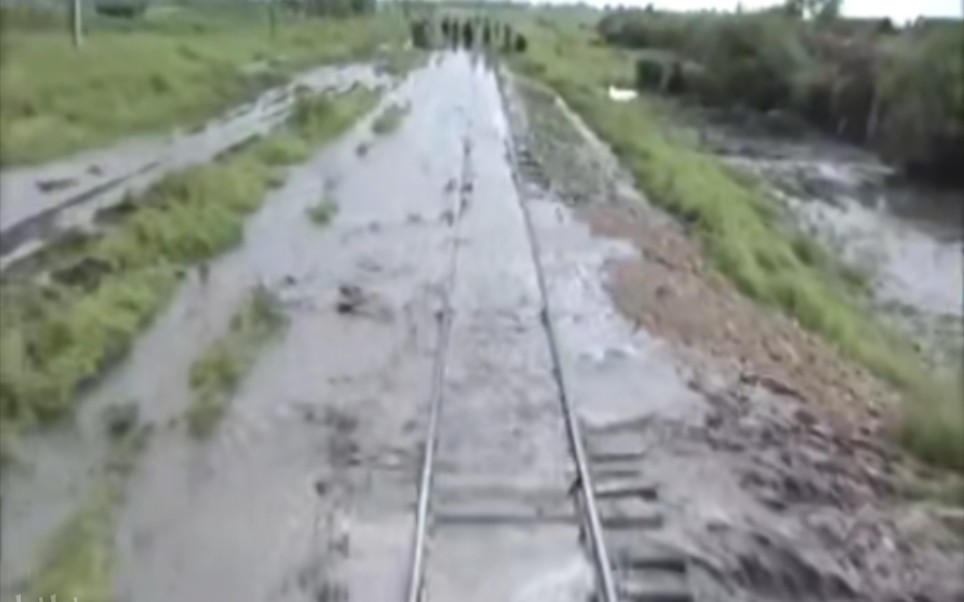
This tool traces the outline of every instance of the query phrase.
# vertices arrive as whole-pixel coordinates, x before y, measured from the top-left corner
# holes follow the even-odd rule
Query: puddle
[[[959,362],[964,331],[964,206],[960,202],[961,191],[935,189],[902,180],[870,153],[814,135],[798,141],[776,138],[730,125],[714,125],[702,132],[703,141],[731,164],[768,182],[801,228],[843,262],[870,276],[875,311],[920,345],[927,360],[937,366]]]
[[[838,254],[845,262],[868,271],[872,275],[879,300],[908,305],[920,311],[935,314],[962,315],[964,304],[964,227],[959,203],[947,193],[887,184],[887,173],[879,164],[835,162],[831,157],[822,161],[807,158],[774,160],[742,157],[729,159],[737,166],[762,176],[775,184],[804,229]]]
[[[42,165],[5,169],[0,172],[0,269],[34,252],[62,232],[91,224],[97,211],[118,203],[127,195],[141,192],[170,172],[206,162],[221,153],[255,136],[262,135],[285,120],[293,104],[296,88],[306,87],[314,91],[343,91],[354,85],[381,86],[391,81],[367,65],[324,66],[299,75],[286,85],[266,91],[253,101],[238,106],[198,128],[162,135],[133,138],[108,148],[90,151]]]

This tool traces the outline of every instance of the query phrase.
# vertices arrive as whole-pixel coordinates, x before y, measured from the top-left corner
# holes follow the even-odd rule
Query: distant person
[[[483,27],[482,37],[483,45],[487,47],[490,45],[491,35],[491,31],[489,23],[485,23]]]
[[[514,50],[520,53],[524,53],[527,48],[527,40],[525,36],[521,34],[516,34],[515,42],[515,46]]]
[[[450,34],[449,21],[447,17],[442,19],[441,26],[442,33],[444,38],[448,41]]]
[[[460,43],[460,38],[461,26],[457,20],[453,19],[450,24],[451,30],[451,44],[457,47]]]
[[[473,48],[473,27],[471,21],[466,21],[463,27],[462,33],[463,43],[466,48]]]

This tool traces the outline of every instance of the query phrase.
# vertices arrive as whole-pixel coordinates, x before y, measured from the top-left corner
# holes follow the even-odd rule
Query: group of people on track
[[[455,47],[474,48],[479,47],[495,49],[501,49],[507,52],[525,52],[527,45],[527,41],[524,35],[513,30],[511,26],[505,23],[477,16],[459,19],[455,17],[446,16],[441,19],[440,25],[441,35],[446,45]],[[413,37],[417,45],[427,44],[431,27],[429,21],[425,20],[412,23]]]

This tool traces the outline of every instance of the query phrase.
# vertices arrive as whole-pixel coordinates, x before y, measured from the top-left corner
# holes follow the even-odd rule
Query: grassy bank
[[[3,27],[2,34],[3,59],[0,64],[0,158],[3,164],[36,162],[84,149],[106,145],[124,136],[179,126],[190,126],[311,65],[370,58],[380,43],[399,45],[405,34],[404,21],[391,9],[372,16],[333,18],[290,18],[281,24],[272,38],[265,14],[248,12],[234,18],[226,11],[197,11],[184,8],[151,8],[144,20],[135,26],[106,28],[91,32],[82,51],[75,49],[62,28]]]
[[[28,584],[26,600],[52,599],[53,595],[62,600],[114,600],[114,569],[116,558],[114,539],[114,527],[117,513],[123,500],[125,483],[147,442],[149,431],[142,427],[137,427],[117,437],[112,443],[107,462],[100,474],[96,475],[85,503],[74,512],[46,543]]]
[[[529,29],[530,51],[517,59],[517,69],[550,85],[609,143],[650,199],[676,215],[698,237],[711,264],[748,296],[785,312],[807,329],[824,337],[848,356],[902,389],[908,400],[901,438],[910,449],[928,461],[960,468],[964,462],[964,414],[959,390],[938,383],[910,347],[870,317],[863,306],[851,293],[844,271],[812,242],[787,228],[780,219],[778,202],[752,180],[723,166],[718,160],[699,151],[692,142],[673,133],[672,116],[645,98],[633,103],[614,103],[606,95],[606,85],[633,78],[633,56],[595,42],[586,27],[574,21],[549,17],[533,22]]]
[[[253,365],[262,346],[285,325],[285,318],[276,298],[266,289],[256,288],[232,318],[228,332],[206,349],[191,367],[190,384],[194,394],[194,399],[186,415],[189,431],[196,437],[204,437],[211,433],[225,413],[229,401],[243,377]]]
[[[100,236],[65,242],[47,251],[27,273],[8,275],[0,284],[3,318],[0,322],[0,415],[6,450],[22,428],[56,419],[70,410],[77,388],[91,381],[126,352],[138,334],[173,294],[182,273],[190,266],[209,259],[237,244],[242,239],[245,216],[260,205],[270,182],[278,177],[272,166],[304,159],[306,152],[278,156],[277,138],[271,137],[212,163],[170,176],[136,200],[111,212],[103,221],[107,230]],[[278,134],[308,149],[334,137],[374,104],[375,95],[362,89],[338,96],[302,98],[289,126]]]

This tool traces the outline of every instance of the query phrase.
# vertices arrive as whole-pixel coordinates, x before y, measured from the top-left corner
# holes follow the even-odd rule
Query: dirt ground
[[[606,287],[616,308],[636,328],[668,343],[682,365],[690,389],[699,394],[705,412],[696,420],[654,414],[630,427],[647,444],[646,471],[659,485],[670,519],[661,537],[687,552],[692,562],[701,568],[692,580],[697,600],[917,600],[950,601],[964,599],[964,525],[959,511],[910,501],[900,494],[925,471],[896,450],[886,437],[893,425],[898,398],[887,386],[782,315],[746,299],[703,262],[698,244],[671,218],[639,197],[612,155],[564,105],[548,103],[525,82],[516,82],[508,96],[518,146],[524,147],[532,179],[545,183],[595,237],[629,242],[634,252],[606,261]],[[582,145],[571,144],[574,131],[587,139]]]

